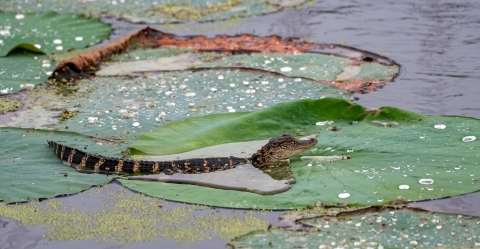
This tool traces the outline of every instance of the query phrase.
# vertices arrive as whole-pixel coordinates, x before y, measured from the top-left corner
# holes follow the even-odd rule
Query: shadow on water
[[[259,36],[276,35],[296,37],[321,43],[339,43],[380,54],[394,60],[402,65],[402,72],[395,82],[378,91],[363,95],[357,95],[360,99],[357,103],[368,107],[391,106],[431,115],[446,115],[467,116],[480,119],[480,111],[478,100],[480,93],[480,57],[480,1],[450,0],[401,1],[393,0],[378,1],[362,0],[351,0],[347,1],[318,1],[313,6],[241,20],[238,25],[227,30],[208,29],[203,35],[212,36],[220,34],[234,35],[244,33],[252,33]],[[45,228],[22,226],[6,218],[0,218],[0,248],[94,248],[160,248],[182,248],[186,246],[161,238],[151,242],[144,242],[124,245],[86,241],[77,241],[61,242],[41,239]],[[467,195],[432,201],[420,202],[411,205],[435,211],[459,213],[480,216],[478,209],[480,205],[479,192]],[[224,248],[226,242],[214,237],[213,239],[191,243],[190,248]],[[116,38],[136,29],[141,25],[132,25],[114,21]],[[191,24],[187,30],[181,28],[166,31],[181,35],[200,34],[192,32],[195,28],[211,24]],[[75,195],[62,200],[88,205],[92,200]],[[275,225],[281,213],[277,212],[267,215],[267,220]],[[150,25],[154,28],[166,30],[164,26]],[[227,209],[216,209],[220,212],[231,212]]]

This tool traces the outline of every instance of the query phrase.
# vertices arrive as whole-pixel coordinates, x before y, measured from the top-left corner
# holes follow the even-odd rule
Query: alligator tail
[[[141,173],[154,173],[152,174],[164,173],[170,175],[176,173],[192,174],[201,173],[205,173],[235,168],[237,165],[250,163],[250,160],[246,158],[230,157],[208,158],[198,158],[181,160],[163,161],[142,161],[105,157],[95,154],[91,154],[52,141],[48,141],[49,146],[53,148],[57,156],[63,161],[65,165],[75,168],[78,172],[87,173],[118,174]]]

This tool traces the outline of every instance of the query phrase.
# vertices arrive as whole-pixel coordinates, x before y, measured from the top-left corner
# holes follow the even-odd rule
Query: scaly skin
[[[260,169],[264,168],[269,165],[277,163],[299,153],[311,148],[317,144],[317,140],[313,138],[308,140],[299,140],[294,138],[289,135],[284,135],[272,139],[264,146],[249,158],[230,157],[208,158],[197,158],[181,160],[165,161],[147,161],[125,160],[117,158],[104,157],[99,155],[87,153],[49,140],[48,144],[55,149],[55,153],[65,164],[74,168],[79,172],[90,173],[115,174],[142,173],[154,173],[152,174],[164,173],[169,175],[177,173],[190,174],[206,173],[216,171],[220,171],[235,168],[237,165],[251,163],[256,167]]]

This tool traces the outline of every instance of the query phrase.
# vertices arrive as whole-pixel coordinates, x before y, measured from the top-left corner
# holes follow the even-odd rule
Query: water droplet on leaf
[[[284,67],[280,69],[282,72],[288,72],[292,71],[292,68],[290,67]]]
[[[476,140],[476,137],[474,136],[465,136],[467,137],[463,137],[462,140],[464,142],[471,142]]]
[[[98,121],[98,117],[89,117],[88,120],[90,123],[94,123]]]
[[[409,189],[409,185],[401,185],[400,184],[399,189],[404,190],[408,190]]]
[[[434,182],[434,181],[433,179],[429,179],[423,178],[424,179],[420,179],[419,182],[421,184],[427,185],[435,183]]]

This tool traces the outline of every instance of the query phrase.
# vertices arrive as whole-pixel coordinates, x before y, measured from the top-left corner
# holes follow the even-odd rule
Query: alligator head
[[[254,154],[252,155],[251,159],[252,163],[255,167],[260,169],[265,167],[279,162],[279,161],[287,159],[294,155],[298,154],[315,146],[318,141],[314,138],[307,140],[302,140],[296,139],[289,135],[285,134],[279,137],[273,138],[270,141]]]

